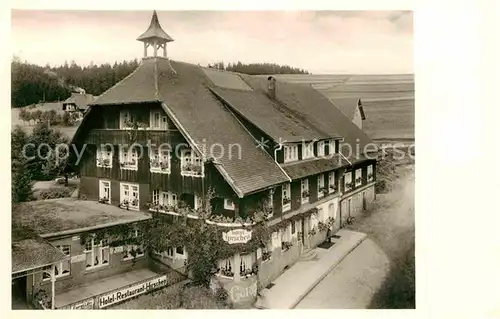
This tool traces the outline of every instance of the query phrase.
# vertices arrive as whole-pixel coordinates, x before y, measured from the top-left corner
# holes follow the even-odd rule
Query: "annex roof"
[[[93,229],[108,227],[115,225],[142,221],[150,219],[151,215],[141,212],[122,209],[112,205],[102,204],[96,202],[76,199],[72,198],[61,198],[55,199],[34,201],[17,204],[12,208],[12,222],[31,229],[42,237],[47,237],[65,234],[72,234]]]
[[[63,252],[53,246],[46,240],[42,238],[31,229],[27,227],[23,226],[18,223],[13,223],[11,231],[12,236],[11,240],[12,254],[12,274],[37,269],[64,260],[68,258]]]

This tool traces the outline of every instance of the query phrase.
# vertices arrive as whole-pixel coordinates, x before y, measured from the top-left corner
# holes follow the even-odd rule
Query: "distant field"
[[[12,108],[11,111],[11,129],[14,129],[16,125],[20,125],[26,132],[31,133],[34,127],[34,125],[29,125],[28,123],[22,122],[19,118],[19,113],[20,109],[18,108]],[[72,138],[78,126],[66,127],[53,126],[54,129],[59,131],[70,138]]]
[[[381,140],[414,140],[414,125],[415,105],[414,78],[413,74],[388,74],[386,75],[274,75],[280,81],[311,85],[330,99],[339,98],[361,98],[367,119],[363,123],[363,129],[372,139]]]

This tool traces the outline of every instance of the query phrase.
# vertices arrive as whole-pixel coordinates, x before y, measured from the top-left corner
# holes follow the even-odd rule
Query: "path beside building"
[[[299,261],[287,270],[273,282],[274,286],[269,289],[262,289],[261,296],[255,305],[257,308],[270,309],[292,309],[326,276],[351,252],[366,239],[366,234],[343,229],[336,234],[341,237],[335,240],[335,244],[328,249],[316,248],[317,259],[305,261]]]
[[[389,271],[390,263],[388,258],[378,245],[368,237],[355,249],[338,265],[302,300],[298,304],[295,308],[300,309],[364,309],[369,308],[373,296],[379,289]]]

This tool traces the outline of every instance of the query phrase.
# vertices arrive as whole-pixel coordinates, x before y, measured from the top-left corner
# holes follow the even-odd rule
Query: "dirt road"
[[[396,181],[392,193],[377,195],[376,205],[353,225],[348,228],[366,233],[369,237],[350,254],[328,275],[298,304],[296,308],[333,309],[357,309],[374,307],[372,298],[379,293],[384,286],[386,278],[393,275],[389,266],[404,257],[414,241],[414,170],[412,165],[404,167],[398,167],[397,172],[400,178]]]

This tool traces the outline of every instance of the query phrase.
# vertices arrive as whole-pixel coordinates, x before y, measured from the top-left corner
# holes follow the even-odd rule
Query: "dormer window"
[[[314,143],[312,142],[308,143],[303,143],[302,152],[302,158],[305,159],[311,158],[314,157]]]
[[[284,153],[284,161],[285,163],[295,161],[299,160],[298,159],[298,146],[296,145],[287,145],[286,147],[285,145],[283,149]]]
[[[333,154],[337,153],[336,145],[336,141],[334,140],[330,140],[329,143],[329,154]]]
[[[317,154],[319,157],[324,156],[325,156],[325,142],[323,141],[319,141],[317,144]]]

